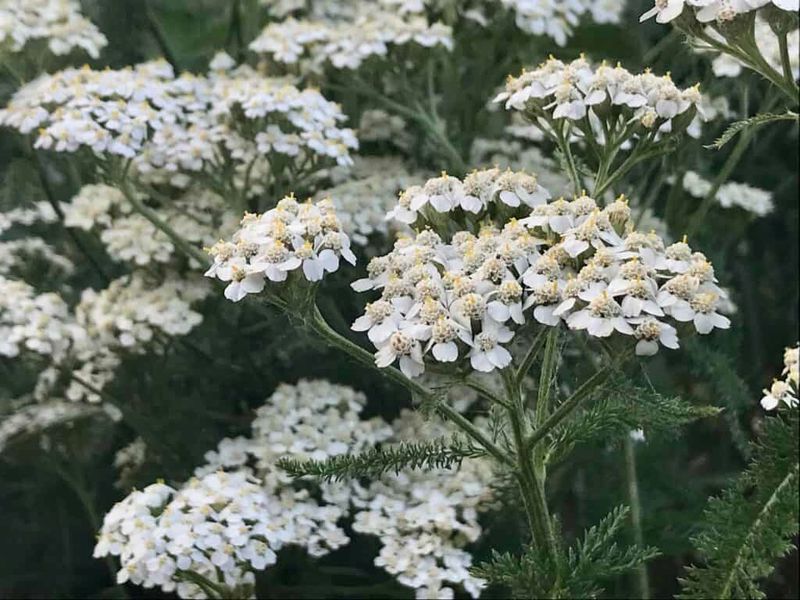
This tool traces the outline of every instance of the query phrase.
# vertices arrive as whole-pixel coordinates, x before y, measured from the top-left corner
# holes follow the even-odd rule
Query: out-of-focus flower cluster
[[[62,205],[65,216],[64,224],[68,227],[97,232],[111,258],[139,266],[172,261],[176,253],[172,240],[139,213],[134,212],[119,189],[103,184],[91,184],[83,187],[69,203]],[[232,212],[227,212],[224,198],[201,187],[189,189],[176,199],[157,210],[160,218],[185,240],[200,247],[212,244],[217,236],[231,233],[235,228],[236,222]]]
[[[313,70],[329,59],[335,68],[356,68],[370,56],[385,56],[393,46],[401,46],[413,42],[424,47],[439,45],[452,50],[454,29],[464,21],[483,28],[489,28],[493,20],[506,11],[512,14],[517,27],[528,34],[549,37],[562,47],[583,18],[599,23],[618,23],[622,12],[622,3],[606,0],[572,0],[568,2],[533,0],[382,0],[366,5],[356,0],[342,1],[318,0],[303,2],[287,1],[267,2],[274,17],[284,19],[281,23],[269,25],[251,47],[255,51],[271,54],[277,62],[290,63],[306,61]]]
[[[798,389],[800,386],[800,346],[795,346],[786,349],[784,355],[784,368],[782,372],[783,378],[774,380],[770,388],[763,390],[764,395],[760,402],[762,407],[766,410],[774,410],[782,403],[791,408],[798,406]]]
[[[318,201],[328,198],[333,202],[343,231],[358,245],[367,245],[370,236],[378,235],[387,236],[396,228],[386,218],[386,213],[397,203],[397,194],[420,178],[411,174],[402,160],[397,157],[356,157],[354,166],[346,172],[346,179],[316,193],[314,199]]]
[[[716,193],[715,198],[720,206],[724,208],[738,208],[762,218],[773,211],[774,206],[770,192],[740,182],[728,182],[721,185]],[[697,172],[687,171],[684,175],[682,182],[684,189],[696,198],[704,198],[713,190],[713,184],[700,176]]]
[[[49,50],[56,56],[66,55],[76,48],[80,48],[93,58],[98,58],[101,49],[107,45],[106,37],[87,19],[81,13],[80,1],[75,0],[25,0],[21,2],[5,1],[0,8],[0,50],[8,49],[13,52],[20,52],[30,43],[41,41],[46,43]]]
[[[358,491],[353,501],[358,510],[353,527],[356,532],[378,536],[382,545],[375,563],[397,578],[400,583],[415,589],[417,598],[453,598],[454,590],[447,585],[461,585],[473,599],[478,597],[485,582],[468,574],[473,558],[464,547],[478,540],[483,531],[478,520],[478,513],[489,508],[492,496],[493,471],[489,461],[482,459],[464,460],[457,470],[440,469],[402,472],[388,475]],[[391,440],[395,442],[439,439],[453,434],[452,429],[440,421],[425,421],[420,413],[404,410],[393,423],[394,434]]]
[[[782,62],[779,39],[766,20],[759,16],[755,21],[754,35],[758,50],[771,67],[780,72],[782,68]],[[713,73],[719,77],[738,77],[745,66],[741,61],[729,54],[719,53],[712,60]],[[787,50],[794,79],[800,78],[800,29],[796,29],[787,34]],[[722,38],[712,28],[706,31],[713,37]],[[700,45],[699,50],[705,52],[704,48]]]
[[[40,434],[45,431],[57,426],[69,426],[81,419],[98,416],[105,416],[117,420],[119,416],[115,409],[108,406],[103,408],[89,405],[69,402],[61,400],[52,400],[42,403],[33,403],[22,407],[7,415],[2,415],[0,419],[0,454],[10,444],[27,436]]]
[[[800,7],[800,2],[796,0],[656,0],[653,7],[640,16],[640,20],[643,21],[653,17],[660,23],[667,23],[684,14],[684,8],[689,7],[687,12],[702,23],[731,21],[740,15],[771,5],[786,11],[797,11]]]
[[[347,21],[299,20],[291,18],[281,22],[268,24],[261,35],[250,44],[250,49],[258,53],[270,55],[276,62],[290,65],[300,63],[309,71],[319,71],[328,63],[338,69],[358,69],[364,61],[374,56],[385,56],[392,47],[405,45],[413,43],[425,47],[441,46],[451,50],[453,45],[451,28],[439,22],[429,24],[425,18],[407,18],[371,5],[364,5],[364,11]]]
[[[604,63],[596,67],[583,57],[567,63],[551,57],[535,69],[523,72],[519,77],[509,78],[505,90],[495,98],[508,109],[524,112],[529,119],[549,135],[561,135],[558,122],[567,119],[585,136],[589,135],[602,145],[615,140],[606,140],[605,132],[614,130],[618,127],[627,134],[621,136],[624,140],[634,135],[643,136],[650,132],[666,133],[686,130],[696,112],[701,96],[697,87],[679,89],[668,75],[658,76],[650,72],[634,75],[619,65],[613,66]]]
[[[72,321],[69,307],[59,295],[54,293],[37,294],[33,287],[22,281],[10,279],[0,276],[0,356],[9,357],[17,357],[21,352],[28,351],[58,360],[65,356],[75,339],[81,339],[84,333],[79,326]]]
[[[88,148],[98,155],[112,155],[134,159],[134,169],[146,177],[156,177],[160,174],[198,173],[206,169],[221,172],[232,167],[245,176],[256,163],[274,155],[289,163],[316,165],[326,161],[349,165],[349,151],[358,145],[353,132],[339,126],[345,118],[337,105],[328,101],[315,89],[299,90],[284,79],[265,78],[246,65],[232,71],[212,71],[206,77],[185,73],[176,78],[170,65],[162,60],[119,70],[95,71],[87,67],[42,75],[17,91],[6,108],[0,111],[0,124],[16,129],[25,134],[35,132],[35,147],[65,152]]]
[[[467,357],[473,370],[487,372],[510,365],[512,357],[506,346],[526,319],[523,311],[533,307],[533,320],[549,326],[565,325],[597,337],[607,337],[615,332],[635,338],[639,355],[653,355],[660,345],[678,348],[677,329],[667,321],[691,322],[701,335],[731,324],[719,311],[726,294],[717,284],[713,267],[702,253],[695,252],[683,241],[669,246],[656,234],[635,231],[627,202],[621,198],[600,210],[594,199],[584,195],[570,201],[560,198],[549,203],[533,176],[491,169],[472,173],[462,181],[446,175],[406,192],[415,202],[401,200],[393,215],[414,223],[421,230],[416,236],[399,239],[390,254],[370,260],[367,277],[352,284],[357,291],[381,290],[381,298],[367,305],[365,313],[353,325],[354,330],[366,332],[377,348],[376,363],[383,368],[398,360],[402,372],[411,377],[424,373],[426,361],[454,362]],[[452,233],[452,223],[464,223],[461,230]]]
[[[220,241],[208,250],[215,260],[205,275],[229,282],[225,290],[225,297],[235,302],[240,300],[248,294],[262,292],[267,281],[281,282],[286,280],[290,272],[301,268],[305,279],[312,282],[320,281],[326,273],[338,270],[340,257],[355,265],[356,258],[351,250],[349,237],[343,232],[332,201],[326,199],[315,203],[309,202],[301,203],[290,196],[279,201],[276,207],[260,215],[246,214],[242,220],[240,229],[235,232],[232,241]]]

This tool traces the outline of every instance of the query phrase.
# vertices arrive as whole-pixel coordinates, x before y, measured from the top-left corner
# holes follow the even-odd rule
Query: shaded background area
[[[95,532],[104,513],[128,492],[113,486],[118,474],[112,466],[114,452],[140,435],[148,442],[149,461],[132,482],[140,487],[160,477],[172,482],[185,479],[220,438],[248,431],[252,413],[279,383],[319,377],[358,388],[370,398],[366,415],[379,414],[389,420],[411,403],[406,394],[367,369],[351,365],[278,316],[266,320],[241,306],[210,303],[198,309],[209,318],[187,338],[192,344],[175,343],[164,356],[130,359],[111,388],[137,431],[82,421],[60,440],[71,459],[68,463],[47,460],[35,439],[0,456],[0,597],[158,597],[153,591],[115,586],[111,573],[117,567],[91,557]],[[759,429],[759,393],[782,369],[783,349],[798,340],[798,221],[798,129],[779,126],[761,128],[731,177],[773,192],[774,212],[756,220],[741,212],[712,210],[691,243],[705,250],[738,308],[731,330],[691,341],[680,353],[662,353],[643,367],[642,377],[659,389],[695,402],[725,407],[724,415],[688,427],[680,438],[654,438],[639,446],[639,470],[645,543],[658,547],[663,555],[648,565],[655,598],[674,595],[683,566],[693,560],[689,539],[707,501],[744,467],[743,443]],[[582,52],[597,60],[619,61],[632,72],[651,66],[656,73],[670,71],[678,84],[701,83],[701,88],[729,98],[733,110],[745,115],[762,101],[767,86],[754,75],[719,81],[711,71],[709,61],[693,53],[669,27],[637,22],[645,2],[630,2],[623,27],[582,25],[564,49],[540,40],[520,41],[505,70],[477,75],[466,61],[458,79],[464,83],[470,110],[453,106],[450,128],[465,156],[474,135],[502,137],[501,115],[485,113],[476,116],[474,106],[486,103],[506,76],[549,55],[572,59]],[[85,3],[86,13],[110,39],[97,65],[119,67],[163,55],[165,48],[184,69],[202,71],[219,48],[240,55],[244,49],[233,30],[231,0],[96,0]],[[289,548],[279,555],[278,565],[259,578],[259,598],[308,598],[329,597],[407,598],[413,595],[372,564],[379,541],[348,532],[355,542],[317,562]],[[568,464],[554,470],[550,502],[566,533],[576,535],[626,499],[620,446],[582,447]],[[12,134],[0,131],[0,210],[41,200],[45,195]],[[729,152],[703,149],[715,136],[708,130],[703,139],[634,172],[627,193],[634,197],[640,183],[652,182],[663,169],[680,176],[687,169],[714,175]],[[486,515],[486,534],[473,550],[477,559],[488,556],[488,548],[515,550],[518,515],[508,512]],[[662,186],[651,207],[668,221],[674,239],[683,236],[698,201],[688,196],[670,197],[671,186]],[[334,302],[346,320],[356,317],[363,303],[347,288],[354,272],[343,269],[326,281],[320,294]],[[797,552],[784,560],[765,587],[769,598],[798,598]],[[241,21],[241,39],[253,39],[263,21],[249,17]],[[609,584],[607,597],[627,596],[631,583],[626,578]],[[361,108],[348,97],[322,89],[355,117]],[[64,177],[54,192],[65,201],[77,190]],[[0,399],[13,396],[14,383],[0,373]],[[4,104],[13,88],[3,80],[0,95]],[[244,0],[241,7],[259,15],[256,1]],[[248,376],[228,367],[229,363],[242,366]]]

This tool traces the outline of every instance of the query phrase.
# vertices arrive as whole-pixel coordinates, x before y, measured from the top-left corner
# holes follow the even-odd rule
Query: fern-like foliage
[[[762,113],[750,118],[738,121],[731,124],[713,144],[705,146],[710,149],[720,149],[740,133],[749,129],[759,127],[775,121],[787,120],[797,122],[799,118],[799,114],[792,111],[778,114],[772,113]]]
[[[359,454],[346,454],[333,457],[323,461],[310,460],[280,459],[277,465],[293,477],[309,476],[326,481],[335,481],[362,477],[375,478],[387,472],[397,473],[405,469],[422,469],[451,468],[458,467],[464,458],[477,458],[486,455],[482,450],[456,437],[416,443],[402,443],[391,446],[374,448]]]
[[[725,353],[709,344],[693,339],[687,342],[686,347],[687,355],[691,361],[693,373],[703,380],[708,381],[712,386],[717,395],[719,404],[725,407],[723,417],[728,427],[732,440],[741,454],[746,459],[750,459],[750,449],[747,435],[742,426],[740,420],[743,413],[750,410],[752,406],[753,393],[739,374],[733,360]]]
[[[698,406],[690,404],[677,397],[666,397],[652,390],[621,381],[604,393],[602,397],[585,410],[557,430],[551,441],[549,460],[556,461],[564,458],[576,445],[599,441],[618,439],[629,434],[632,429],[643,428],[647,434],[664,434],[673,435],[682,427],[696,420],[717,415],[721,409],[711,406]]]
[[[752,446],[753,457],[747,469],[720,497],[711,499],[707,508],[701,530],[692,540],[703,560],[704,565],[688,567],[686,578],[681,580],[681,598],[764,598],[764,593],[759,589],[758,582],[773,571],[775,562],[793,548],[791,540],[798,532],[798,424],[798,410],[788,409],[785,415],[767,418],[759,439]]]
[[[625,523],[628,515],[628,507],[621,506],[614,509],[596,525],[590,528],[566,553],[562,552],[554,564],[553,559],[533,546],[527,546],[521,556],[515,556],[508,553],[493,553],[491,560],[474,568],[472,573],[495,584],[509,588],[514,598],[595,598],[603,592],[601,582],[619,576],[658,555],[657,549],[632,546],[620,547],[615,539]]]

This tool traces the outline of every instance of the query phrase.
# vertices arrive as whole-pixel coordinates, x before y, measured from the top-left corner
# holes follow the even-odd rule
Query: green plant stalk
[[[511,371],[505,369],[502,373],[510,406],[508,413],[514,440],[516,463],[515,470],[534,544],[547,554],[558,572],[559,554],[559,545],[555,536],[547,505],[544,485],[543,466],[525,446],[526,425],[528,421],[519,384]]]
[[[306,326],[316,333],[328,344],[341,350],[358,362],[363,365],[377,370],[388,378],[406,388],[413,394],[427,400],[435,400],[430,392],[421,385],[405,376],[402,372],[393,367],[383,368],[377,367],[372,354],[341,335],[331,328],[314,304],[310,315],[303,320]],[[485,435],[486,434],[450,406],[443,402],[434,402],[436,408],[444,417],[452,422],[502,464],[509,466],[513,464],[509,456]]]
[[[166,223],[161,218],[158,214],[139,200],[131,190],[129,184],[125,178],[120,181],[119,186],[124,196],[134,209],[154,225],[158,229],[162,231],[175,244],[176,248],[189,258],[197,261],[202,265],[207,265],[209,262],[209,257],[203,252],[192,245]]]
[[[575,196],[580,195],[582,190],[582,184],[575,161],[574,157],[571,150],[569,142],[569,123],[566,119],[564,125],[561,130],[556,129],[557,133],[557,141],[559,148],[564,156],[567,164],[569,177],[573,185]]]
[[[605,383],[617,367],[627,360],[632,351],[626,350],[620,354],[607,365],[599,369],[590,377],[569,397],[552,412],[540,426],[536,428],[526,440],[526,447],[529,451],[576,409],[598,388]]]
[[[640,548],[645,548],[644,543],[641,519],[641,505],[639,493],[636,462],[635,449],[633,440],[628,435],[624,440],[624,449],[627,485],[634,542]],[[649,579],[646,564],[642,563],[636,567],[636,584],[638,597],[642,600],[649,600],[650,596]]]

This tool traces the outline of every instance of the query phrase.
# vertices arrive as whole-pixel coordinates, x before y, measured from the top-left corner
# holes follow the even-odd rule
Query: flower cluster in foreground
[[[696,331],[704,335],[716,327],[729,328],[730,321],[718,312],[725,295],[717,284],[713,268],[704,255],[693,251],[685,241],[666,246],[656,233],[640,233],[633,228],[627,203],[621,198],[601,210],[594,199],[584,195],[569,201],[562,198],[547,203],[544,196],[532,199],[525,218],[474,221],[475,232],[464,230],[445,236],[426,228],[413,237],[399,239],[390,254],[372,259],[368,266],[368,277],[352,284],[357,291],[381,290],[381,298],[367,305],[365,314],[352,325],[354,330],[365,331],[377,348],[376,363],[383,368],[398,360],[404,374],[414,377],[424,372],[426,359],[449,364],[467,356],[472,369],[487,372],[510,365],[512,357],[506,346],[526,319],[524,312],[531,308],[535,322],[556,327],[563,321],[570,329],[584,330],[595,337],[607,337],[616,332],[637,339],[636,353],[649,356],[657,352],[659,345],[678,348],[677,329],[668,321],[693,322]],[[422,189],[448,190],[441,196],[429,195],[424,214],[419,212],[416,225],[436,227],[437,219],[452,206],[453,189],[467,187],[470,179],[482,181],[485,196],[502,199],[504,187],[496,183],[506,174],[493,169],[473,173],[456,187],[446,175],[425,184]]]
[[[667,23],[679,17],[684,11],[685,6],[691,7],[690,12],[699,22],[703,23],[731,21],[738,15],[747,13],[771,4],[780,9],[787,11],[797,11],[800,7],[800,2],[796,0],[656,0],[653,7],[641,15],[640,20],[643,21],[653,17],[660,23]]]
[[[691,121],[701,97],[697,87],[679,89],[668,75],[658,76],[649,72],[634,75],[620,65],[612,66],[604,63],[596,67],[582,57],[567,63],[552,57],[533,70],[523,72],[519,77],[509,79],[503,92],[495,100],[503,103],[506,108],[524,112],[548,132],[558,120],[568,119],[580,127],[583,119],[588,116],[592,135],[602,144],[607,142],[603,133],[619,125],[634,133],[636,125],[640,126],[640,133],[657,130],[662,133],[676,130],[675,121],[684,114],[680,127],[686,128]],[[608,124],[606,128],[599,127],[601,122]]]
[[[244,472],[232,473],[219,472],[190,480],[183,488],[176,489],[162,483],[153,484],[140,491],[134,491],[106,514],[94,553],[96,557],[111,555],[119,557],[123,565],[116,576],[118,584],[128,581],[146,588],[159,587],[166,592],[176,591],[182,598],[207,598],[205,583],[192,578],[181,578],[180,573],[189,571],[215,584],[220,583],[238,592],[238,597],[251,597],[254,580],[253,572],[276,562],[275,552],[287,539],[287,534],[272,527],[272,516],[280,512],[280,507],[264,494],[257,481]]]
[[[106,514],[94,556],[114,555],[122,562],[118,580],[175,592],[181,597],[207,597],[215,585],[244,598],[253,592],[254,573],[276,562],[275,552],[287,543],[305,548],[311,556],[320,557],[350,542],[339,521],[353,515],[355,531],[380,537],[382,548],[374,563],[417,592],[417,598],[452,597],[453,591],[448,585],[461,585],[473,598],[478,596],[485,582],[468,574],[473,558],[463,547],[477,540],[482,533],[477,514],[491,506],[493,472],[489,460],[467,459],[457,469],[388,474],[369,484],[297,481],[276,466],[278,459],[319,460],[366,451],[378,445],[450,438],[454,429],[439,420],[425,421],[418,412],[404,411],[390,426],[380,418],[362,419],[359,415],[367,401],[363,393],[324,381],[300,381],[295,385],[281,384],[257,412],[250,437],[224,438],[186,485],[170,486],[160,483],[132,493]]]
[[[48,49],[55,55],[66,55],[76,48],[80,48],[93,58],[98,58],[101,49],[107,45],[106,37],[87,19],[81,13],[80,1],[75,0],[25,0],[21,2],[4,2],[0,8],[0,50],[8,48],[13,52],[20,52],[30,43],[40,40],[46,42]]]
[[[761,406],[766,410],[774,410],[782,403],[790,407],[798,407],[798,388],[800,385],[800,346],[795,346],[786,349],[784,355],[784,368],[782,373],[783,379],[776,379],[769,389],[763,390],[764,395],[761,401]]]
[[[291,271],[301,269],[306,279],[312,282],[320,281],[326,273],[337,271],[340,257],[355,265],[356,258],[351,250],[349,237],[343,232],[333,204],[330,200],[300,203],[291,196],[278,201],[277,207],[260,215],[246,214],[241,223],[241,228],[234,234],[232,242],[220,241],[208,250],[215,260],[205,275],[229,282],[225,290],[225,297],[235,302],[240,300],[248,294],[261,292],[264,288],[266,281],[277,282],[285,281]]]

